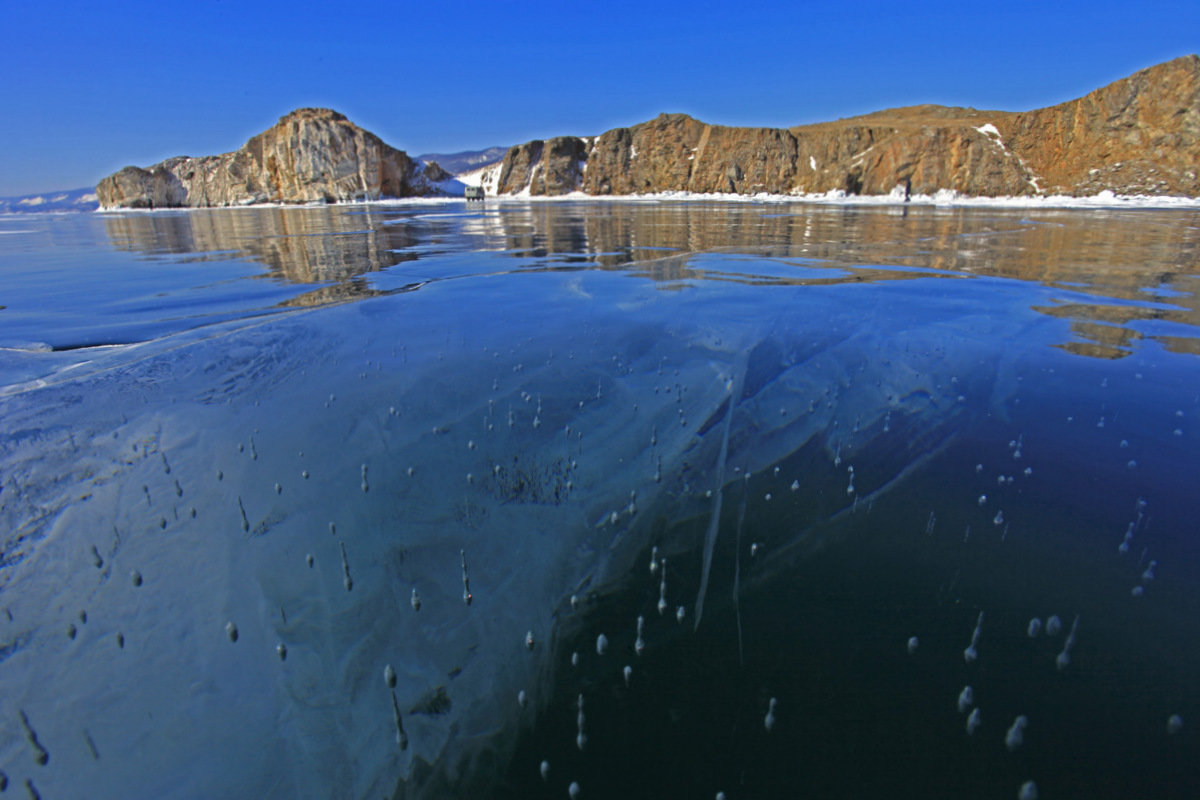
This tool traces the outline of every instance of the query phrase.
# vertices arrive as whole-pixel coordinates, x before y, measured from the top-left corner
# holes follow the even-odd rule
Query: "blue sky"
[[[1020,111],[1068,100],[1147,66],[1200,50],[1200,2],[893,2],[683,3],[625,2],[359,2],[346,7],[328,2],[257,3],[245,1],[78,3],[7,3],[0,28],[0,196],[88,186],[126,164],[147,165],[175,154],[202,155],[232,150],[297,106],[330,106],[410,154],[476,149],[563,134],[587,135],[643,121],[666,110],[721,124],[788,126],[926,102]]]

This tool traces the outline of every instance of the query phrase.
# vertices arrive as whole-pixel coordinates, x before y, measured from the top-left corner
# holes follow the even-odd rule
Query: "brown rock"
[[[171,164],[181,159],[171,159],[148,169],[129,166],[103,179],[96,190],[101,207],[114,206],[136,208],[170,207],[184,205],[187,191],[171,169]]]
[[[1139,72],[1074,100],[1048,108],[1011,115],[995,123],[1010,148],[1040,177],[1042,190],[1072,194],[1091,194],[1107,189],[1120,193],[1200,196],[1200,56],[1189,55]]]
[[[101,207],[151,208],[185,206],[197,207],[242,205],[267,202],[278,203],[334,202],[427,194],[433,191],[423,170],[403,152],[389,146],[373,134],[350,123],[344,116],[331,110],[307,108],[291,112],[270,129],[250,139],[241,149],[221,155],[196,158],[178,156],[146,169],[128,167],[100,181],[96,189]]]
[[[445,170],[435,161],[430,161],[425,163],[424,168],[424,179],[429,183],[438,183],[454,177]]]
[[[582,176],[581,165],[585,156],[585,141],[575,137],[558,137],[545,141],[537,140],[511,148],[500,165],[499,186],[500,193],[517,193],[528,187],[532,194],[554,196],[578,190]]]
[[[511,148],[500,170],[499,193],[559,194],[577,190],[596,195],[673,191],[795,194],[840,191],[850,194],[885,194],[902,185],[925,195],[944,189],[975,196],[1013,196],[1055,193],[1090,195],[1106,189],[1121,194],[1200,195],[1200,57],[1191,55],[1144,70],[1081,98],[1046,109],[1017,113],[926,105],[882,111],[860,117],[787,129],[713,127],[682,114],[665,114],[639,125],[611,130],[592,140],[554,139],[549,142],[587,141],[585,153],[563,147],[551,153],[541,140]]]

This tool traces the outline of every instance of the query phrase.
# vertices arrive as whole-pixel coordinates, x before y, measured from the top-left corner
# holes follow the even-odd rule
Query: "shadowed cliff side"
[[[904,184],[923,195],[946,189],[973,196],[1013,196],[1051,194],[1092,195],[1105,190],[1121,194],[1200,195],[1196,153],[1200,151],[1200,57],[1189,55],[1139,72],[1075,100],[1029,112],[984,111],[928,105],[886,110],[854,118],[784,129],[725,127],[705,124],[683,114],[664,114],[647,122],[584,139],[564,137],[512,147],[499,171],[498,193],[562,194],[575,191],[598,195],[676,191],[738,193],[810,193],[885,194]]]

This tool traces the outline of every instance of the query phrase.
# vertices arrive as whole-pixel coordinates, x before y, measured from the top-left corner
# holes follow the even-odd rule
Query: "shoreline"
[[[523,194],[487,196],[483,203],[603,202],[664,203],[670,202],[703,203],[751,203],[778,205],[794,204],[811,206],[904,208],[908,207],[1085,210],[1200,210],[1200,197],[1141,195],[1119,195],[1106,190],[1092,196],[1047,195],[1031,196],[989,197],[961,195],[951,190],[941,190],[932,195],[913,194],[906,202],[902,192],[896,191],[886,195],[848,195],[841,191],[818,194],[704,194],[674,191],[628,195],[591,195],[580,192],[552,196]],[[149,213],[282,208],[382,207],[447,204],[465,202],[463,197],[444,195],[319,204],[266,203],[231,206],[155,208],[151,209],[111,207],[101,207],[89,213]]]

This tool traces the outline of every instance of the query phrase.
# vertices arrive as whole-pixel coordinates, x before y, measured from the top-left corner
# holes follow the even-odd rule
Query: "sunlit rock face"
[[[1043,109],[998,118],[995,124],[1011,150],[1025,161],[1031,171],[1040,176],[1042,190],[1071,194],[1091,194],[1106,189],[1129,194],[1166,194],[1195,196],[1200,194],[1200,168],[1195,157],[1200,147],[1200,56],[1190,55],[1143,70],[1095,91],[1084,97]]]
[[[430,181],[444,176],[440,169],[430,175],[405,153],[390,146],[333,110],[307,108],[293,111],[268,130],[252,138],[241,149],[217,156],[172,158],[147,168],[127,167],[101,181],[97,187],[100,205],[107,208],[209,207],[269,203],[343,202],[351,200],[431,194]]]
[[[555,196],[576,190],[582,175],[580,168],[585,152],[585,140],[574,137],[557,137],[546,141],[536,140],[510,149],[500,167],[500,184],[509,187],[528,187],[532,194]]]
[[[505,162],[523,166],[500,173],[499,193],[559,194],[572,190],[598,195],[683,191],[703,193],[808,193],[887,194],[900,185],[923,195],[946,189],[972,196],[1015,196],[1049,194],[1090,195],[1106,190],[1122,194],[1200,195],[1200,172],[1194,156],[1200,146],[1200,57],[1193,55],[1151,67],[1075,100],[1028,112],[1006,112],[924,105],[880,111],[859,117],[786,129],[726,127],[706,124],[683,114],[666,114],[635,126],[610,130],[589,141],[574,170],[580,176],[572,185],[540,183],[534,178],[551,170],[540,159],[540,141],[512,148]]]

